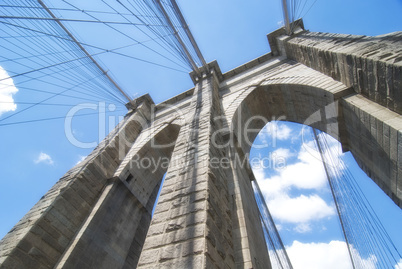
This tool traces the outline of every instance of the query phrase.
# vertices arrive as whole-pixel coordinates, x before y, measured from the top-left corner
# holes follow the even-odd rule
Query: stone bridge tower
[[[273,51],[222,75],[216,61],[202,68],[202,75],[191,74],[195,87],[156,106],[148,95],[139,98],[127,106],[131,108],[125,118],[85,160],[65,174],[0,242],[0,268],[270,268],[270,263],[251,183],[254,177],[246,162],[251,145],[259,130],[272,118],[284,117],[288,121],[311,125],[333,136],[341,142],[344,150],[350,150],[362,168],[396,204],[402,207],[402,32],[372,37],[308,32],[301,25],[292,36],[286,36],[283,28],[267,35]],[[165,178],[153,217],[152,211],[165,172]]]

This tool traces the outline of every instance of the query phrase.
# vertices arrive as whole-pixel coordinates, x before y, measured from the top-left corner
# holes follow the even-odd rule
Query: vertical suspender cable
[[[345,227],[341,216],[340,210],[334,191],[328,170],[328,168],[326,162],[324,158],[323,153],[315,128],[311,128],[313,129],[314,136],[323,164],[324,168],[328,181],[331,191],[334,201],[338,215],[343,233],[348,250],[349,255],[352,265],[354,269],[356,268],[353,259],[350,247],[346,233]]]
[[[273,239],[269,233],[268,226],[272,228],[273,235],[278,243],[280,248],[281,248],[284,255],[284,260],[278,259],[279,264],[282,268],[286,268],[293,269],[293,267],[282,240],[274,222],[273,218],[270,212],[266,203],[263,195],[256,179],[252,181],[254,188],[256,191],[257,204],[259,208],[259,213],[262,220],[264,226],[267,231],[269,239],[271,242],[275,252],[279,252],[276,248],[275,243],[273,243]],[[267,225],[266,220],[270,223]]]
[[[283,13],[285,24],[286,33],[289,35],[291,34],[290,25],[288,9],[287,0],[282,0],[282,5]]]

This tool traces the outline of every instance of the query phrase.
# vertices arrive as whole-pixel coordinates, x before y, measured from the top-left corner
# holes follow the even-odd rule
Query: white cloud
[[[308,233],[312,231],[311,225],[308,223],[299,223],[294,229],[295,232],[303,234],[304,233]]]
[[[292,132],[293,130],[283,123],[279,123],[276,121],[271,121],[262,128],[259,134],[259,138],[262,142],[262,145],[253,145],[253,147],[260,146],[266,146],[270,145],[274,147],[276,147],[276,141],[279,140],[286,140],[290,138],[291,138]],[[269,138],[272,141],[268,141]]]
[[[87,156],[85,156],[79,155],[79,159],[76,163],[75,165],[77,165],[83,161],[84,161]]]
[[[289,159],[289,158],[294,156],[295,154],[290,151],[289,149],[285,148],[279,148],[275,150],[271,153],[271,158],[280,158]]]
[[[17,109],[17,105],[14,102],[13,95],[17,93],[19,91],[18,90],[15,86],[12,79],[7,77],[9,77],[9,76],[5,70],[0,66],[0,116],[4,113],[11,111],[15,111]],[[7,78],[9,79],[4,79]]]
[[[50,156],[48,154],[41,152],[38,156],[34,161],[35,164],[44,163],[49,165],[53,165],[54,163],[54,162]]]
[[[277,139],[281,140],[285,140],[289,139],[292,132],[292,128],[291,130],[287,125],[283,124],[279,124],[281,125],[277,125],[276,132],[275,134]]]
[[[302,224],[298,229],[296,226],[296,231],[303,232],[308,232],[309,230],[307,225],[308,222],[325,218],[332,216],[335,214],[334,208],[330,206],[319,196],[314,194],[309,196],[301,195],[297,197],[293,198],[286,194],[278,195],[274,199],[267,201],[268,206],[273,217],[283,222]]]
[[[299,189],[320,189],[326,185],[326,177],[322,162],[317,159],[314,155],[307,152],[303,146],[297,157],[298,162],[286,166],[279,170],[278,169],[279,174],[265,179],[263,169],[254,169],[262,191],[268,199],[271,199],[277,195],[281,195],[292,187],[295,187]],[[282,150],[283,149],[278,149],[284,156],[289,157],[289,153]]]
[[[263,167],[260,165],[253,165],[252,167],[253,173],[255,177],[258,181],[259,182],[265,178],[265,173]]]
[[[336,140],[329,135],[325,134],[326,133],[322,133],[318,135],[321,141],[321,139],[326,141],[327,148],[323,148],[324,158],[327,164],[327,165],[331,165],[335,167],[339,170],[339,164],[341,160],[339,157],[342,155],[342,151],[341,144]],[[302,145],[299,157],[302,160],[314,158],[319,162],[322,163],[322,159],[320,154],[317,148],[316,143],[313,139],[312,141],[305,141]]]
[[[284,168],[279,170],[280,174],[279,176],[285,187],[289,187],[293,186],[300,189],[320,189],[325,186],[326,182],[325,172],[323,168],[322,163],[318,162],[311,158],[310,160],[298,162],[294,164],[289,165]]]
[[[265,179],[265,169],[271,169],[280,170],[287,165],[288,161],[288,159],[296,155],[296,154],[291,152],[289,149],[283,148],[279,148],[274,151],[270,153],[267,157],[258,156],[251,159],[250,162],[256,179],[261,180]]]
[[[280,123],[274,121],[269,123],[265,126],[265,127],[270,135],[279,140],[285,140],[289,139],[291,134],[292,134],[292,129],[287,126],[286,124]]]
[[[402,269],[402,259],[400,259],[398,263],[398,264],[395,265],[395,269]]]
[[[278,192],[282,192],[288,190],[292,187],[295,187],[299,189],[314,189],[319,190],[326,186],[327,182],[327,178],[325,172],[321,157],[314,144],[314,141],[308,141],[303,143],[297,157],[297,162],[285,166],[277,170],[279,174],[268,178],[263,177],[265,171],[256,171],[258,174],[259,183],[264,193],[270,196]],[[280,156],[287,159],[295,155],[289,149],[279,148],[271,153],[271,157]],[[340,156],[341,152],[340,144],[336,141],[329,139],[330,152],[337,152]],[[335,165],[340,160],[337,156],[335,159]],[[324,155],[329,157],[329,152]],[[336,166],[339,171],[340,167]],[[253,169],[258,168],[253,166]]]
[[[352,268],[347,248],[345,242],[339,241],[332,241],[328,243],[303,243],[296,241],[289,247],[287,247],[287,252],[294,268],[303,269],[339,269],[337,268],[347,269]],[[376,256],[371,256],[366,259],[364,259],[358,255],[356,250],[352,247],[352,251],[356,256],[359,262],[362,266],[362,268],[369,269],[374,268],[377,261]]]

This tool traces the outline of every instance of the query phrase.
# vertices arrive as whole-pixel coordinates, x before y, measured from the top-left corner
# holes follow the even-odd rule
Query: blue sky
[[[0,237],[4,236],[12,227],[46,192],[65,172],[91,152],[92,147],[83,148],[73,144],[66,131],[64,119],[0,126]],[[279,1],[255,0],[246,1],[234,0],[206,0],[204,1],[178,1],[203,54],[207,61],[217,60],[223,72],[227,71],[270,51],[265,35],[282,25],[282,13]],[[332,1],[317,0],[307,14],[303,11],[305,27],[311,31],[334,32],[351,34],[378,35],[401,30],[402,3],[400,0],[368,1],[359,0],[351,1],[342,0]],[[158,103],[193,87],[187,69],[180,68],[180,72],[107,53],[97,57],[105,68],[132,97],[148,93]],[[303,251],[316,247],[322,251],[338,249],[337,240],[342,240],[341,235],[329,231],[337,227],[328,196],[328,191],[320,185],[321,179],[317,179],[316,186],[307,190],[306,198],[315,194],[316,200],[321,207],[317,209],[312,206],[312,214],[319,212],[320,218],[303,220],[289,219],[276,214],[285,243],[289,248],[290,253],[300,253],[299,257],[306,256]],[[50,102],[72,105],[68,106],[37,106],[13,117],[3,121],[4,118],[28,107],[20,102],[37,102],[44,99],[49,95],[23,90],[22,78],[13,80],[18,92],[9,87],[1,89],[0,99],[3,103],[10,95],[17,104],[0,103],[0,124],[53,117],[64,117],[77,104],[87,102],[59,96]],[[106,121],[99,121],[98,114],[73,118],[71,132],[76,139],[82,142],[99,142],[126,111],[121,103],[114,103],[107,99],[104,105],[100,97],[92,110],[87,104],[81,113],[97,113],[103,106],[107,114]],[[92,24],[66,23],[80,41],[96,45],[102,44],[111,48],[116,47],[115,36],[108,36],[108,31]],[[260,155],[269,154],[269,150],[282,149],[280,153],[287,156],[288,164],[296,166],[303,161],[309,162],[308,157],[302,156],[301,143],[285,139],[278,141],[278,148],[261,150],[252,154]],[[381,210],[392,215],[381,216],[394,232],[402,223],[400,209],[391,212],[392,202],[382,198],[378,191],[373,198],[380,207],[385,204],[390,210]],[[173,67],[178,67],[140,46],[124,49],[133,56]],[[94,1],[71,0],[70,3],[82,6],[86,9],[93,9]],[[273,174],[268,171],[255,172],[261,180],[274,178],[282,174]],[[347,154],[346,161],[359,178],[363,175]],[[67,6],[59,0],[47,0],[48,5],[54,7]],[[298,126],[285,124],[292,136],[298,134]],[[7,72],[16,71],[14,66],[6,62],[0,62]],[[318,264],[295,268],[323,268]],[[33,84],[28,85],[37,89],[54,90]],[[376,193],[367,179],[363,185]],[[4,25],[0,24],[1,37],[6,34]],[[149,39],[136,31],[139,40]],[[292,193],[293,197],[301,196],[302,192]],[[396,232],[397,241],[402,241],[401,235]],[[92,53],[98,53],[97,49],[87,48]],[[6,55],[8,51],[0,50],[0,55]],[[315,2],[308,0],[307,7]],[[1,45],[9,44],[3,39]],[[133,30],[120,26],[122,30]],[[305,198],[306,204],[311,201]]]

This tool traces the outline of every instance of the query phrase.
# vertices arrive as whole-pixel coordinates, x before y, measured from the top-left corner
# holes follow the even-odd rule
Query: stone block
[[[164,223],[155,224],[151,225],[148,231],[147,236],[152,236],[162,234],[165,230],[165,226],[167,225],[163,222]]]
[[[205,248],[205,241],[204,237],[199,239],[183,242],[182,253],[182,257],[184,257],[201,254],[204,252]]]
[[[176,230],[172,231],[169,232],[164,235],[164,244],[169,244],[182,241],[188,240],[190,239],[199,237],[204,236],[205,230],[205,229],[204,225],[200,224],[198,225],[189,227]]]
[[[158,249],[156,250],[143,250],[141,253],[140,259],[138,265],[140,267],[144,265],[146,265],[154,263],[158,260],[159,255],[159,251]]]
[[[169,245],[165,247],[162,248],[160,258],[159,256],[159,261],[162,262],[169,260],[176,259],[180,257],[181,255],[183,245],[181,244],[176,244],[172,245]]]

